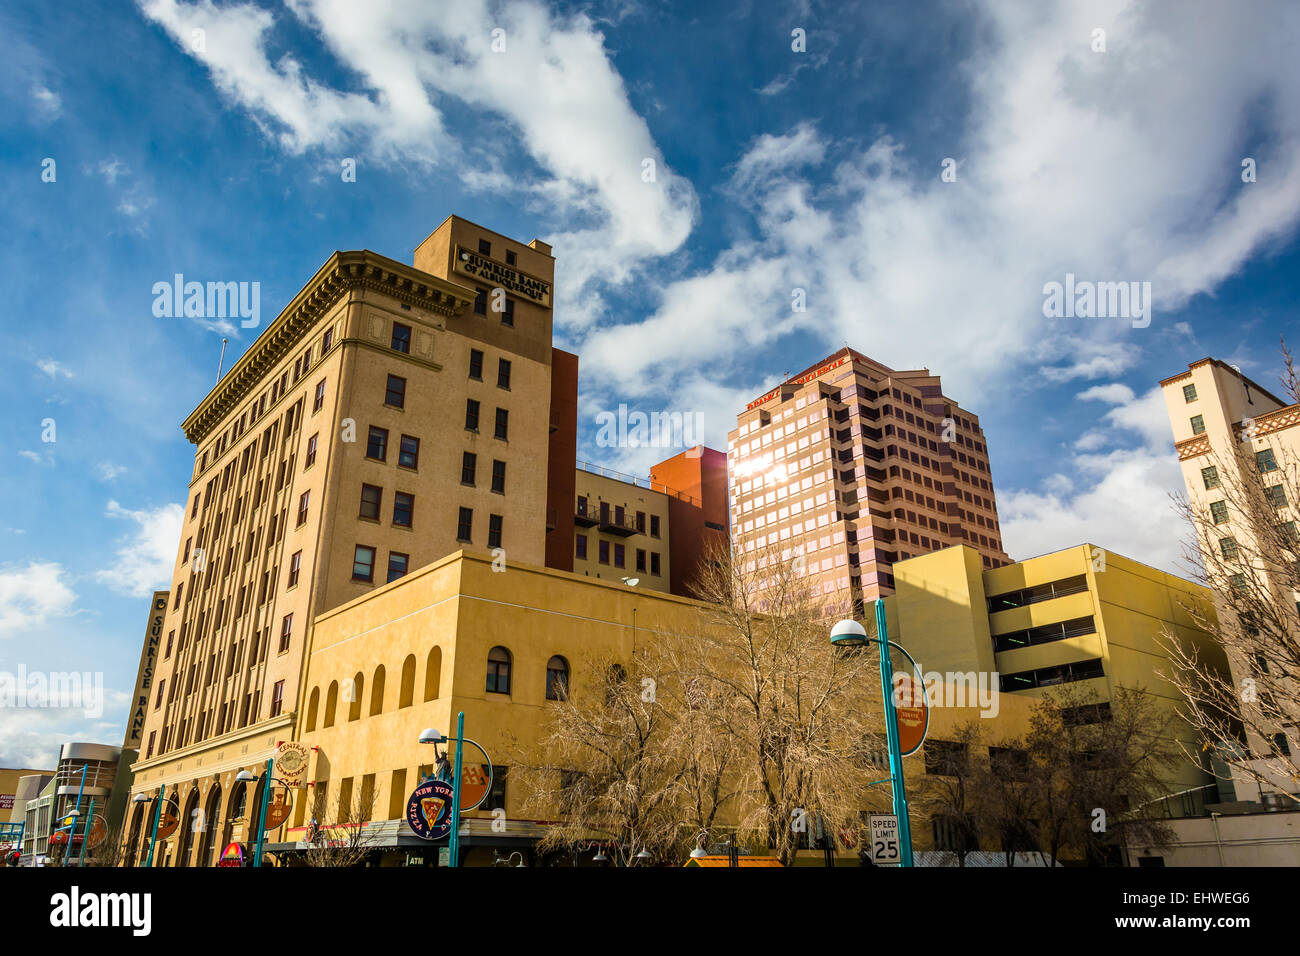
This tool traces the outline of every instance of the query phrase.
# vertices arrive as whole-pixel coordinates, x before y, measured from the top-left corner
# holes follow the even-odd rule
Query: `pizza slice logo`
[[[421,808],[426,824],[430,828],[436,827],[446,805],[446,800],[438,795],[421,798]]]

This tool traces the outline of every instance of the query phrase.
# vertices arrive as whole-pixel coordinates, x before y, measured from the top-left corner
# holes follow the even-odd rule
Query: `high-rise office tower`
[[[753,562],[755,555],[777,549],[783,558],[802,561],[815,593],[834,605],[853,607],[893,592],[894,561],[964,543],[979,552],[985,569],[1011,563],[1003,548],[986,441],[976,416],[944,395],[939,377],[926,369],[896,371],[846,347],[748,403],[728,437],[732,536],[737,548]]]

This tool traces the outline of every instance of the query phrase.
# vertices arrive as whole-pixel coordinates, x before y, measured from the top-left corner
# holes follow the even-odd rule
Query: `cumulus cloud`
[[[748,171],[800,143],[800,161],[816,166],[815,127],[759,137],[738,164],[735,187],[755,213],[755,237],[726,249],[709,268],[665,287],[659,308],[638,324],[653,332],[676,326],[682,288],[704,294],[696,319],[713,323],[715,297],[732,295],[732,311],[749,313],[730,339],[690,343],[696,362],[768,347],[773,323],[818,337],[829,351],[847,339],[889,364],[908,368],[919,357],[958,392],[970,393],[1016,369],[1037,368],[1049,383],[1112,377],[1132,368],[1155,334],[1121,319],[1045,319],[1042,286],[1071,272],[1082,279],[1152,281],[1157,331],[1163,315],[1239,270],[1252,253],[1294,227],[1300,212],[1300,84],[1284,34],[1300,26],[1300,9],[1277,11],[1290,27],[1204,3],[1189,17],[1185,4],[1005,5],[983,8],[989,38],[962,67],[972,77],[972,106],[950,152],[962,157],[957,182],[942,182],[938,157],[915,157],[907,144],[886,135],[832,168],[754,177]],[[639,342],[633,372],[681,358],[681,340],[601,328],[582,349],[588,381],[617,380],[628,371],[615,344]],[[1242,184],[1238,159],[1247,152],[1266,156],[1267,180]],[[791,316],[789,289],[808,289],[808,312]],[[764,286],[735,296],[736,276],[763,274]],[[1087,41],[1094,26],[1107,29],[1108,53],[1095,54]],[[1246,140],[1248,121],[1260,129]]]
[[[1088,389],[1077,397],[1082,400],[1097,399],[1114,404],[1074,445],[1075,453],[1068,459],[1069,475],[1060,472],[1047,480],[1039,490],[1011,490],[997,496],[1004,541],[1009,553],[1017,560],[1088,542],[1177,574],[1189,573],[1182,545],[1188,530],[1171,497],[1184,489],[1162,392],[1158,386],[1137,397],[1126,386],[1113,384]]]
[[[107,517],[125,520],[135,525],[134,531],[119,543],[113,567],[96,572],[96,578],[114,591],[134,597],[145,597],[154,590],[167,585],[170,580],[183,520],[183,507],[178,504],[167,504],[154,509],[132,510],[124,508],[116,501],[109,500],[106,512]]]
[[[939,151],[875,132],[840,149],[814,122],[765,131],[736,159],[725,195],[752,221],[698,270],[677,266],[623,316],[606,305],[650,264],[682,248],[700,213],[694,189],[670,170],[628,94],[593,21],[583,14],[559,15],[530,0],[430,5],[414,1],[361,5],[342,0],[289,0],[290,28],[314,35],[353,82],[339,90],[280,49],[275,15],[250,4],[138,0],[143,12],[208,69],[217,88],[288,152],[356,147],[382,162],[450,166],[469,188],[514,189],[528,207],[558,211],[556,309],[561,333],[582,356],[585,388],[608,406],[625,396],[671,408],[687,383],[712,377],[734,392],[755,385],[755,365],[797,334],[830,352],[847,341],[894,367],[928,366],[941,374],[950,395],[977,395],[1011,380],[1047,385],[1114,380],[1135,367],[1166,330],[1187,334],[1168,314],[1215,288],[1300,220],[1300,82],[1290,38],[1300,33],[1300,7],[1282,4],[1256,17],[1209,0],[1193,3],[999,4],[972,8],[978,38],[960,69],[967,82],[968,112]],[[1114,386],[1085,398],[1114,406],[1075,441],[1072,478],[1002,496],[1028,550],[1042,544],[1053,509],[1058,511],[1061,543],[1111,532],[1149,549],[1157,501],[1180,484],[1149,394],[1128,396]],[[1046,319],[1043,287],[1069,273],[1084,280],[1150,282],[1155,299],[1151,328],[1133,328],[1126,319]],[[445,118],[451,103],[500,135],[461,140]],[[939,178],[944,155],[960,158],[956,182]],[[1107,52],[1095,53],[1088,41],[1099,26],[1107,33]],[[1244,157],[1256,161],[1257,182],[1240,181]],[[778,93],[789,80],[778,76],[763,92]],[[1069,526],[1089,513],[1091,532]]]
[[[1076,397],[1080,400],[1096,400],[1111,404],[1124,404],[1132,401],[1134,397],[1132,389],[1121,383],[1111,383],[1091,387],[1079,393]]]
[[[270,12],[248,4],[219,7],[207,1],[139,0],[143,13],[164,28],[185,51],[207,66],[219,91],[242,108],[288,152],[353,146],[383,162],[452,166],[469,186],[497,189],[521,178],[520,193],[568,219],[549,240],[569,253],[557,265],[556,307],[580,322],[599,315],[601,298],[586,287],[595,279],[616,284],[629,280],[643,260],[672,252],[686,240],[698,215],[698,203],[691,184],[668,168],[643,119],[631,107],[622,78],[613,67],[600,32],[584,13],[562,16],[531,0],[492,5],[478,0],[433,5],[417,0],[362,5],[348,0],[292,0],[287,5],[296,29],[310,30],[337,61],[359,79],[360,90],[341,91],[314,77],[291,54],[273,54],[276,19]],[[444,122],[443,107],[451,100],[481,113],[479,130],[499,123],[505,134],[460,141]],[[536,165],[513,177],[500,171],[517,166],[520,146]]]
[[[73,378],[73,373],[69,369],[57,361],[52,359],[43,359],[36,362],[37,368],[51,379],[56,381],[61,377],[67,379]]]
[[[32,89],[31,94],[36,106],[38,118],[48,120],[56,119],[62,113],[62,100],[58,93],[41,84],[37,84]]]
[[[53,619],[70,613],[77,598],[64,568],[58,563],[33,561],[22,567],[8,566],[0,569],[0,638],[40,628]]]

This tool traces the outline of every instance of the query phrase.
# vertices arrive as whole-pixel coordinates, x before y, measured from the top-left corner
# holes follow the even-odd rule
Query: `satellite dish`
[[[630,587],[636,587],[639,583],[639,578],[624,577],[622,580],[626,585]]]

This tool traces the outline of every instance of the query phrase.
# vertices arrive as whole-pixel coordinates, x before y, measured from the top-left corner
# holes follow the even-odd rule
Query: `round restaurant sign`
[[[917,751],[925,740],[928,724],[928,706],[924,684],[918,679],[907,673],[894,673],[894,701],[899,737],[899,748],[901,756],[907,756]]]
[[[159,819],[156,840],[162,840],[168,838],[177,830],[179,823],[179,816],[171,813],[169,809],[164,808]]]
[[[268,832],[277,828],[289,817],[292,804],[290,797],[290,791],[286,788],[277,788],[273,791],[270,803],[266,807],[264,830]]]
[[[300,787],[305,784],[311,750],[305,745],[295,741],[284,741],[279,744],[274,759],[275,775],[285,786]]]
[[[419,837],[426,840],[437,840],[447,837],[450,832],[450,817],[454,793],[452,785],[443,780],[431,779],[423,783],[412,792],[408,800],[406,819],[412,831]]]

